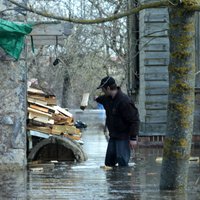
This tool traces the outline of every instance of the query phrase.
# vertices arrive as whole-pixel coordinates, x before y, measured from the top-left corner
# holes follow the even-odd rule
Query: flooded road
[[[31,171],[31,170],[15,172],[5,172],[0,174],[0,200],[13,199],[31,199],[45,200],[49,199],[84,200],[147,200],[196,200],[200,199],[200,167],[199,163],[191,162],[189,170],[188,190],[184,193],[179,194],[172,192],[161,192],[159,189],[159,180],[161,164],[159,160],[156,162],[156,158],[162,156],[162,148],[138,148],[136,152],[133,155],[130,163],[130,167],[107,170],[100,167],[104,165],[104,160],[107,142],[103,133],[104,116],[103,113],[83,111],[85,112],[75,112],[75,119],[87,123],[88,127],[83,133],[83,139],[84,143],[83,147],[88,156],[88,160],[82,163],[62,163],[47,166],[42,170]],[[199,149],[192,149],[192,156],[199,156]]]

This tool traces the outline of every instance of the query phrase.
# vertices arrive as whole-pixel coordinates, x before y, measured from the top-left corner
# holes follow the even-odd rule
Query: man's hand
[[[137,145],[137,141],[135,140],[130,140],[129,143],[131,149],[136,149]]]

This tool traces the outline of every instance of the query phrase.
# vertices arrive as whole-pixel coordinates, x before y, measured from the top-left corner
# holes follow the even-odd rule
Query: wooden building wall
[[[144,10],[139,13],[139,23],[140,43],[139,47],[140,53],[139,66],[140,72],[139,101],[139,105],[141,125],[141,129],[140,136],[146,136],[165,135],[166,130],[167,114],[168,88],[168,75],[169,53],[168,25],[169,19],[168,12],[167,8],[155,8],[153,9],[148,9]],[[200,135],[200,73],[198,73],[196,77],[196,97],[194,119],[194,135]],[[196,22],[196,67],[198,72],[200,69],[200,55],[199,57],[200,49],[200,15],[197,13]],[[147,1],[143,0],[142,2],[150,2],[150,0]],[[156,0],[151,0],[152,2]]]
[[[167,112],[168,88],[168,74],[169,52],[169,43],[167,30],[168,28],[168,12],[166,8],[153,9],[147,9],[140,12],[139,17],[140,41],[140,79],[139,100],[139,104],[141,124],[141,135],[165,135],[166,123]]]

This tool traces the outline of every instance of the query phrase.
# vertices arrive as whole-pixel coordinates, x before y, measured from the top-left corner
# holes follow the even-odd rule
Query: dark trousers
[[[106,155],[105,161],[105,165],[108,166],[114,166],[118,163],[119,166],[128,166],[128,164],[130,157],[130,151],[129,140],[125,140],[109,139],[108,144]]]

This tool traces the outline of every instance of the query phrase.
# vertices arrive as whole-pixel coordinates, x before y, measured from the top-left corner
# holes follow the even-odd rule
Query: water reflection
[[[75,115],[76,118],[88,124],[88,128],[83,132],[84,148],[88,156],[88,161],[81,163],[63,163],[46,166],[41,170],[30,171],[6,172],[1,172],[0,177],[0,200],[13,199],[27,199],[33,200],[37,199],[42,200],[50,199],[83,200],[130,200],[169,200],[195,200],[200,199],[200,180],[199,182],[200,172],[199,163],[191,163],[189,168],[188,189],[185,193],[180,193],[168,191],[162,192],[159,189],[159,184],[161,163],[156,162],[156,158],[162,156],[162,148],[138,148],[131,161],[132,165],[130,167],[124,168],[115,168],[111,170],[106,170],[99,167],[104,165],[105,152],[108,145],[102,130],[104,123],[104,118],[98,113],[88,113],[84,112]],[[192,156],[199,156],[199,149],[193,149]],[[137,165],[133,165],[134,161]]]
[[[113,197],[109,198],[110,199],[118,199],[135,200],[139,200],[140,198],[140,185],[137,178],[136,178],[134,169],[131,167],[127,167],[125,168],[116,168],[112,170],[106,172],[106,176],[108,187],[108,194]]]

